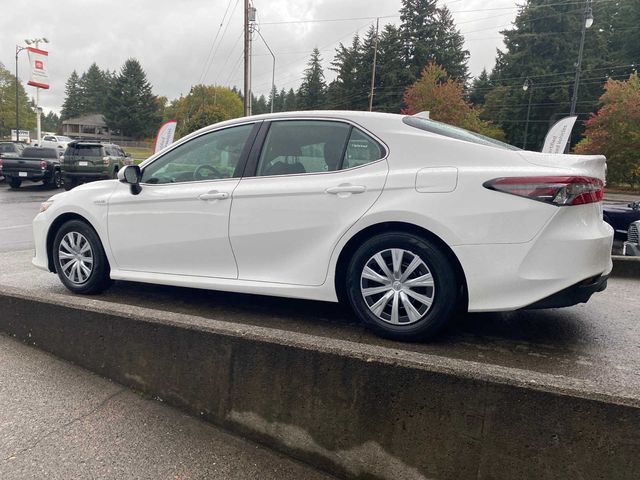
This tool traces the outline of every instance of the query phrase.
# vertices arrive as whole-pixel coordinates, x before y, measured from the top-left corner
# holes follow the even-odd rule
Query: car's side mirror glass
[[[137,195],[141,190],[140,183],[142,174],[139,165],[128,165],[121,169],[118,173],[118,179],[120,182],[130,184],[131,188],[131,194]]]

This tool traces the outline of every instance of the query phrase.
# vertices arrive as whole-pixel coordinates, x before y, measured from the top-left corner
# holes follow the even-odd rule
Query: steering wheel
[[[214,167],[210,165],[201,165],[197,167],[193,174],[194,180],[207,180],[213,178],[222,178],[221,172]]]

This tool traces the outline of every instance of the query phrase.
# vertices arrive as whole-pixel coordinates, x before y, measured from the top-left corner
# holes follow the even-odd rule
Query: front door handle
[[[230,195],[226,192],[212,191],[207,193],[201,194],[198,198],[201,200],[207,201],[208,200],[212,200],[227,199]]]
[[[326,193],[333,194],[349,193],[356,194],[363,193],[366,191],[366,187],[362,185],[343,184],[328,188],[325,191]]]

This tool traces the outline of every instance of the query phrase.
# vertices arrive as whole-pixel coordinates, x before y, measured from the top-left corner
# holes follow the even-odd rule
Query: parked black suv
[[[78,141],[69,143],[62,159],[61,167],[65,190],[69,190],[81,183],[97,180],[116,178],[119,169],[130,163],[130,157],[117,145],[109,143]]]

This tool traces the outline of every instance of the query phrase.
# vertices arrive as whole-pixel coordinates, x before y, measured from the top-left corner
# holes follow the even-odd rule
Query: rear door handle
[[[326,189],[325,192],[331,194],[351,193],[356,194],[363,193],[366,191],[366,187],[362,185],[342,184],[337,186],[331,187]]]
[[[198,198],[205,201],[210,200],[227,199],[230,195],[226,192],[211,191],[200,195]]]

